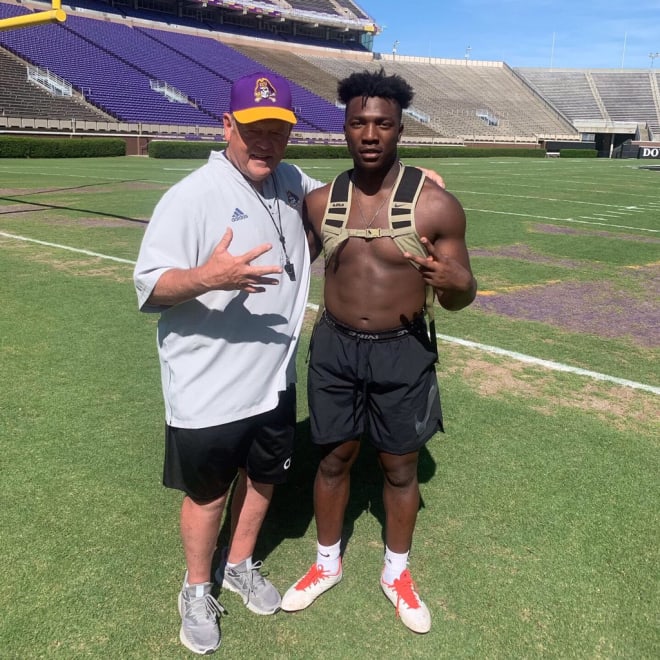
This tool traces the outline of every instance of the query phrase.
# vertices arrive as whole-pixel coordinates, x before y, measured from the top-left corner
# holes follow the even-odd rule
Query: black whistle
[[[296,279],[294,267],[293,263],[289,262],[288,262],[284,265],[284,269],[288,276],[291,281],[295,281]]]

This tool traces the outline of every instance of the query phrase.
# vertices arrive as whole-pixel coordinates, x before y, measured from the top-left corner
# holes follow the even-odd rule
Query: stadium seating
[[[315,94],[324,98],[331,102],[336,102],[337,81],[340,76],[332,74],[309,61],[304,57],[288,51],[272,49],[267,50],[262,47],[247,45],[237,45],[234,47],[253,59],[268,65],[283,75],[287,76]],[[413,118],[406,117],[406,137],[437,137],[440,135],[428,125],[423,124]],[[362,65],[355,61],[351,61],[353,69],[359,69]]]
[[[181,18],[164,12],[172,5],[160,4],[149,10],[122,5],[112,6],[100,0],[80,0],[68,13],[67,23],[0,32],[0,55],[4,46],[13,56],[3,72],[0,108],[26,119],[38,119],[37,104],[49,118],[78,119],[91,122],[112,118],[138,132],[148,125],[170,134],[215,137],[222,131],[222,113],[228,109],[230,84],[239,76],[259,70],[276,71],[291,81],[295,109],[299,119],[294,135],[301,140],[314,133],[318,139],[334,141],[342,131],[343,110],[336,105],[337,80],[356,70],[381,68],[404,76],[416,90],[413,104],[406,116],[404,139],[421,143],[467,141],[514,142],[580,138],[572,122],[591,121],[598,123],[632,122],[660,137],[660,96],[658,76],[655,71],[512,69],[504,63],[404,57],[346,50],[338,53],[336,39],[332,48],[317,48],[321,41],[313,22],[316,15],[341,24],[355,21],[355,33],[346,37],[349,47],[359,47],[359,33],[371,18],[350,0],[256,0],[250,4],[238,0],[227,9],[201,5],[181,6]],[[78,99],[61,105],[28,101],[35,93],[46,94],[15,74],[18,59],[46,68],[72,84]],[[287,30],[268,22],[258,31],[255,15],[281,12],[291,15],[308,17]],[[0,18],[30,11],[25,5],[0,0]],[[23,106],[13,103],[20,96]]]
[[[188,60],[189,64],[193,63],[199,67],[219,73],[223,80],[217,80],[214,86],[219,94],[224,94],[211,102],[213,107],[227,109],[229,101],[229,89],[231,81],[247,73],[259,70],[274,70],[265,63],[261,64],[236,50],[214,39],[200,37],[180,32],[145,29],[144,32],[160,42],[169,46],[172,52],[184,55]],[[327,101],[312,93],[299,84],[295,75],[287,76],[291,81],[293,102],[300,121],[295,130],[330,132],[340,131],[343,119],[341,112]],[[213,93],[213,90],[205,90],[200,86],[195,93],[201,98],[204,93]],[[217,88],[224,82],[223,89]],[[188,70],[188,77],[194,78]]]
[[[604,104],[610,117],[614,121],[642,121],[658,112],[651,85],[651,77],[656,75],[652,72],[591,71],[591,75],[598,93]]]
[[[335,0],[335,4],[341,6],[345,15],[350,13],[354,14],[357,18],[367,20],[372,20],[359,6],[349,0]]]
[[[41,118],[48,119],[61,118],[92,121],[107,120],[107,116],[92,106],[85,103],[79,98],[75,96],[70,97],[54,96],[45,90],[34,84],[26,84],[26,65],[7,53],[0,51],[0,115],[8,117],[25,118]]]
[[[606,123],[617,122],[636,122],[648,125],[655,134],[660,135],[660,97],[657,73],[653,71],[625,70],[569,70],[565,69],[553,70],[533,68],[521,68],[516,70],[550,102],[573,121],[578,120],[593,120]]]
[[[499,137],[551,135],[577,135],[576,129],[545,102],[507,66],[502,63],[489,63],[495,66],[481,66],[477,63],[451,63],[396,60],[366,62],[355,62],[342,58],[308,55],[306,60],[338,79],[357,69],[367,68],[374,71],[382,66],[387,72],[402,75],[415,89],[414,108],[430,118],[430,127],[438,134],[448,137],[457,137],[495,139]],[[498,120],[497,126],[481,119],[480,113]]]
[[[230,83],[239,76],[264,68],[259,64],[216,40],[182,33],[163,30],[133,28],[121,23],[69,16],[65,26],[49,25],[0,33],[0,43],[27,61],[48,69],[73,84],[89,101],[120,121],[212,126],[221,126],[221,113],[228,109]],[[300,120],[295,130],[305,132],[335,132],[342,129],[342,113],[333,105],[293,83],[292,95]],[[151,89],[150,81],[164,81],[188,97],[189,103],[173,103]],[[0,10],[18,13],[13,5],[0,4]]]
[[[579,70],[555,70],[524,68],[519,68],[515,70],[556,107],[571,119],[605,119],[602,111],[594,96],[585,71]]]
[[[219,124],[218,120],[190,105],[174,104],[169,102],[162,96],[152,91],[149,84],[149,76],[123,59],[117,57],[61,25],[43,25],[21,30],[11,30],[0,32],[0,44],[27,61],[49,70],[68,81],[92,103],[114,118],[130,122],[145,122],[172,123],[192,125],[208,125]],[[0,9],[11,5],[0,5]]]
[[[308,11],[317,11],[321,13],[327,13],[331,14],[335,13],[335,6],[328,0],[289,0],[289,3],[293,9]]]
[[[280,7],[289,5],[293,12],[304,12],[321,16],[336,17],[354,17],[362,19],[370,19],[362,10],[349,0],[287,0],[286,2],[280,3]]]

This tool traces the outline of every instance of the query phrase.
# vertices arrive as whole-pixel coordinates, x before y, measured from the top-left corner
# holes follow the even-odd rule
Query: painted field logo
[[[656,147],[640,147],[638,158],[645,158],[656,159],[660,158],[660,148]]]

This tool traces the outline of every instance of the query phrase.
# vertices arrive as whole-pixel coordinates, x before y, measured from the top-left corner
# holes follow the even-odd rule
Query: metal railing
[[[46,69],[42,69],[36,66],[31,65],[27,65],[27,80],[39,86],[55,96],[67,97],[71,97],[73,93],[72,85],[60,77]]]

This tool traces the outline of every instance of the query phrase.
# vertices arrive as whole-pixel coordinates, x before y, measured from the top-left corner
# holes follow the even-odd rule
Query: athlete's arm
[[[446,186],[443,178],[440,174],[433,170],[428,169],[423,167],[417,167],[417,169],[421,170],[424,174],[426,178],[434,183],[440,187],[444,189]]]
[[[476,298],[477,282],[472,273],[468,252],[465,240],[466,221],[463,209],[454,196],[436,187],[425,188],[416,208],[416,223],[427,253],[426,257],[415,256],[410,253],[403,253],[407,258],[416,263],[425,282],[434,288],[440,305],[447,310],[456,311],[468,306]]]

